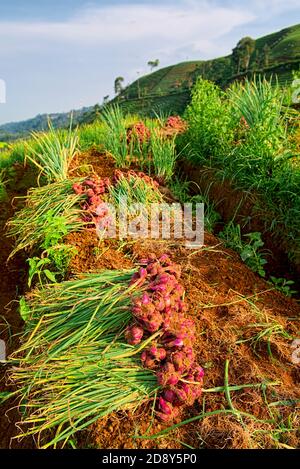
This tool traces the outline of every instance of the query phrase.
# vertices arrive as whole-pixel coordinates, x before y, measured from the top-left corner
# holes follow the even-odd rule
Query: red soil
[[[70,234],[66,241],[79,249],[70,266],[70,274],[93,270],[131,268],[139,257],[147,257],[151,252],[158,256],[167,251],[182,268],[182,279],[186,292],[186,300],[189,315],[195,320],[198,333],[196,345],[197,361],[205,368],[204,389],[224,385],[224,374],[225,360],[229,359],[229,385],[261,383],[267,380],[279,383],[275,386],[267,386],[264,390],[260,388],[246,388],[231,392],[231,405],[223,392],[203,393],[202,399],[182,415],[181,420],[211,411],[234,408],[253,416],[240,419],[236,416],[224,413],[205,417],[175,430],[172,434],[159,439],[138,439],[134,437],[147,433],[152,436],[166,427],[152,417],[152,402],[133,412],[121,411],[100,420],[89,429],[77,435],[77,447],[120,448],[179,448],[189,445],[195,448],[204,447],[215,448],[298,447],[300,438],[299,426],[300,374],[300,366],[291,363],[291,347],[292,337],[299,336],[299,319],[300,307],[296,302],[281,295],[245,266],[235,252],[223,248],[216,237],[206,234],[204,247],[196,251],[186,249],[181,243],[145,240],[124,245],[116,241],[106,241],[101,245],[94,231]],[[114,168],[110,159],[94,152],[83,160],[85,164],[91,164],[100,176],[110,176]],[[271,357],[268,352],[268,343],[266,335],[254,345],[253,340],[265,327],[258,324],[275,324],[290,334],[290,338],[277,333],[270,336]],[[14,276],[10,271],[10,279],[6,282],[9,293],[5,295],[5,287],[1,286],[3,297],[2,305],[17,297],[16,286],[20,284],[17,271]],[[16,435],[15,418],[10,425],[2,417],[2,447],[8,447],[10,436]],[[14,307],[5,316],[16,332],[20,331],[22,324]],[[12,246],[8,241],[2,256],[3,263]],[[262,420],[275,419],[276,424],[258,422],[255,418]],[[289,420],[293,428],[291,432],[283,431]],[[265,403],[285,401],[271,408]],[[21,442],[21,446],[30,447],[30,442]],[[24,263],[17,269],[24,272]],[[5,272],[3,279],[9,275]]]
[[[199,362],[206,370],[204,385],[205,389],[224,385],[224,360],[229,359],[229,385],[257,383],[268,381],[278,382],[278,386],[267,387],[266,396],[269,402],[283,400],[299,400],[300,367],[291,363],[291,341],[279,336],[271,336],[271,347],[273,359],[268,356],[266,339],[260,341],[256,349],[248,342],[237,344],[237,340],[248,340],[263,329],[254,324],[275,322],[280,325],[293,336],[297,335],[298,328],[295,318],[299,318],[300,308],[296,303],[273,290],[269,291],[269,286],[246,267],[234,252],[227,250],[219,253],[218,241],[213,235],[206,235],[205,250],[191,251],[182,246],[171,246],[166,243],[149,241],[138,242],[131,247],[133,259],[154,253],[158,256],[165,252],[169,252],[174,260],[181,265],[183,272],[182,278],[186,291],[186,301],[189,308],[188,312],[195,321],[199,332],[196,348]],[[171,448],[182,447],[180,441],[196,448],[200,446],[220,448],[276,447],[275,442],[270,436],[271,425],[256,422],[250,418],[244,418],[243,425],[233,416],[223,414],[205,418],[201,421],[179,428],[170,436],[156,440],[135,439],[134,436],[144,434],[151,423],[151,405],[138,410],[135,415],[130,412],[119,412],[99,421],[88,431],[78,437],[82,446],[96,446],[102,448]],[[270,416],[261,389],[254,388],[231,392],[232,402],[235,408],[251,414],[258,419],[269,420]],[[205,412],[230,408],[223,393],[206,393],[205,398]],[[284,419],[294,412],[293,421],[295,428],[299,428],[299,409],[296,404],[277,407],[280,418]],[[300,433],[290,432],[282,435],[281,443],[296,447],[299,443]],[[183,414],[180,419],[188,418],[200,414],[203,402],[199,402]],[[154,434],[166,427],[155,420],[152,424],[149,435]],[[114,255],[112,258],[111,268],[116,268]],[[252,433],[268,429],[268,433]],[[124,256],[124,268],[128,261]]]
[[[0,339],[4,340],[6,344],[6,350],[7,356],[18,347],[18,337],[15,335],[21,332],[23,328],[23,322],[19,314],[17,300],[19,296],[23,294],[26,284],[26,274],[27,272],[25,255],[17,255],[12,261],[7,264],[7,259],[13,248],[13,240],[6,237],[6,221],[11,218],[18,205],[18,201],[13,198],[26,194],[26,189],[32,185],[33,177],[32,171],[24,168],[19,165],[15,165],[16,175],[12,184],[8,186],[8,200],[0,204],[0,236],[1,240],[0,249],[0,262],[1,266],[0,277],[0,309],[1,313],[0,326]],[[33,440],[28,438],[18,442],[11,439],[18,434],[18,430],[15,425],[20,419],[20,415],[16,408],[12,408],[12,401],[7,401],[1,406],[0,419],[0,448],[16,447],[21,448],[33,448],[34,444]],[[5,384],[4,377],[5,367],[0,365],[0,392],[12,391]]]
[[[300,415],[296,400],[300,398],[300,367],[291,363],[291,349],[292,337],[299,335],[300,307],[296,302],[280,294],[243,264],[235,252],[223,248],[216,237],[206,233],[204,249],[193,251],[173,242],[144,240],[124,246],[116,241],[105,241],[101,248],[94,232],[78,233],[68,236],[68,242],[80,246],[80,253],[74,259],[70,269],[76,272],[82,272],[94,269],[111,269],[130,268],[137,259],[153,253],[158,256],[166,252],[170,253],[174,261],[180,264],[183,270],[182,279],[186,292],[186,301],[199,333],[196,345],[199,363],[206,368],[205,389],[224,385],[224,360],[229,359],[229,385],[250,384],[268,381],[278,382],[279,386],[268,386],[264,395],[260,388],[247,388],[230,393],[233,407],[262,420],[270,420],[270,412],[265,401],[292,401],[287,405],[272,408],[279,425],[280,418],[284,423],[290,414],[294,428],[299,428]],[[235,416],[223,414],[212,416],[178,429],[170,436],[154,440],[134,438],[137,434],[141,435],[151,426],[150,434],[154,434],[166,427],[151,418],[151,404],[135,412],[119,412],[98,421],[91,429],[78,436],[81,447],[96,446],[102,448],[171,448],[182,447],[182,442],[194,447],[237,448],[299,446],[300,432],[282,432],[278,445],[272,434],[273,425],[257,422],[252,418],[244,418],[242,424]],[[290,339],[278,334],[270,335],[271,358],[268,352],[268,341],[266,336],[255,345],[249,340],[265,329],[261,324],[273,325],[275,323],[290,335]],[[230,408],[223,393],[205,393],[205,412]],[[181,419],[201,414],[203,402],[199,402],[182,415]],[[97,169],[102,176],[101,163],[97,162]],[[246,342],[236,343],[241,340]]]

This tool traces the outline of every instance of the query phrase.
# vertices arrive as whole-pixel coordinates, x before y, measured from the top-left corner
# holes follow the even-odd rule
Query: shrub
[[[186,120],[188,127],[187,131],[183,136],[178,138],[180,147],[184,147],[187,143],[189,146],[189,153],[194,160],[200,162],[205,162],[213,157],[217,157],[221,154],[228,154],[232,138],[231,121],[227,106],[224,104],[225,94],[218,86],[206,80],[199,78],[192,92],[192,99],[184,114],[184,119]]]

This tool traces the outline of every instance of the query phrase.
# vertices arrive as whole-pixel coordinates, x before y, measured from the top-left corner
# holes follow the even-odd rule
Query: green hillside
[[[294,70],[299,70],[300,62],[300,24],[299,24],[257,39],[248,38],[242,38],[234,49],[232,54],[227,56],[205,61],[188,61],[162,68],[135,81],[124,89],[111,103],[118,103],[128,112],[151,116],[155,113],[181,114],[190,100],[190,91],[199,76],[203,77],[216,83],[223,88],[235,80],[241,80],[246,76],[250,78],[255,74],[263,74],[268,78],[277,78],[283,86],[292,81],[292,74]],[[34,130],[38,131],[47,128],[48,115],[44,114],[22,122],[11,123],[0,126],[0,140],[7,141],[28,135],[30,131]],[[91,123],[99,113],[100,108],[97,104],[95,107],[84,108],[78,111],[73,111],[73,124]],[[70,121],[70,113],[50,114],[54,127],[58,128],[68,126]]]
[[[97,112],[96,106],[94,107],[85,107],[79,110],[74,110],[70,112],[63,113],[41,114],[38,115],[33,118],[22,121],[4,124],[0,126],[0,141],[10,141],[27,136],[30,131],[42,131],[48,129],[48,121],[51,120],[54,128],[65,128],[69,126],[71,117],[72,116],[73,125],[80,124],[83,116],[84,116],[84,121],[86,121],[90,112]]]
[[[181,113],[190,97],[190,90],[199,76],[213,81],[222,87],[226,87],[232,81],[256,74],[264,74],[267,78],[276,77],[283,86],[292,82],[292,71],[299,70],[300,60],[300,25],[296,25],[257,39],[247,38],[241,39],[230,55],[212,60],[204,61],[190,61],[167,67],[145,76],[137,80],[130,85],[114,100],[130,111],[149,114],[152,108],[155,110],[159,108],[161,112],[176,112]]]

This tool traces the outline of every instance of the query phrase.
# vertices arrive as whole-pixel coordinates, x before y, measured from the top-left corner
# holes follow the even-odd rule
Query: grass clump
[[[215,204],[210,200],[208,191],[194,195],[190,195],[191,182],[174,177],[170,183],[169,186],[174,197],[178,199],[180,203],[193,203],[191,204],[204,203],[204,222],[205,230],[209,232],[213,233],[214,229],[216,225],[221,219],[221,217],[217,210],[216,204]]]
[[[103,118],[105,125],[105,132],[104,147],[107,152],[113,157],[118,167],[126,167],[128,164],[127,134],[127,130],[126,123],[125,119],[121,110],[118,106],[111,106],[103,110]]]
[[[69,168],[73,158],[74,158],[78,151],[78,138],[77,131],[72,130],[70,125],[69,131],[59,131],[55,130],[49,121],[49,132],[39,133],[33,132],[31,141],[27,143],[27,151],[26,158],[40,170],[40,175],[45,176],[48,183],[62,181],[67,179]]]
[[[169,139],[165,138],[157,132],[153,131],[151,134],[150,140],[151,156],[153,171],[155,175],[165,182],[170,181],[174,173],[177,156],[175,142],[175,138]]]
[[[90,149],[90,148],[94,148],[100,151],[102,150],[105,142],[106,134],[106,129],[104,123],[98,120],[97,120],[91,124],[84,125],[78,128],[78,132],[79,146],[81,151],[86,151]]]
[[[7,197],[6,184],[7,182],[6,178],[6,174],[5,170],[0,170],[0,202],[4,202],[6,201],[8,196]]]
[[[298,263],[300,256],[300,195],[299,188],[300,180],[299,149],[295,142],[295,124],[291,124],[291,111],[284,107],[284,91],[274,81],[271,83],[263,78],[257,78],[252,81],[236,82],[225,91],[220,90],[216,85],[200,78],[194,88],[191,102],[184,115],[188,128],[185,134],[177,139],[179,149],[188,143],[188,158],[196,164],[215,169],[218,178],[232,182],[236,188],[247,192],[253,191],[257,200],[257,209],[260,216],[264,218],[266,228],[284,241],[288,253]]]

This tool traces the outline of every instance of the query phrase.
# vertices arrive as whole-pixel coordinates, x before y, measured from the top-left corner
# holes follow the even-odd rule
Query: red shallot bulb
[[[125,337],[128,343],[132,345],[136,345],[140,343],[143,336],[144,332],[142,328],[137,326],[128,326],[125,332]]]

